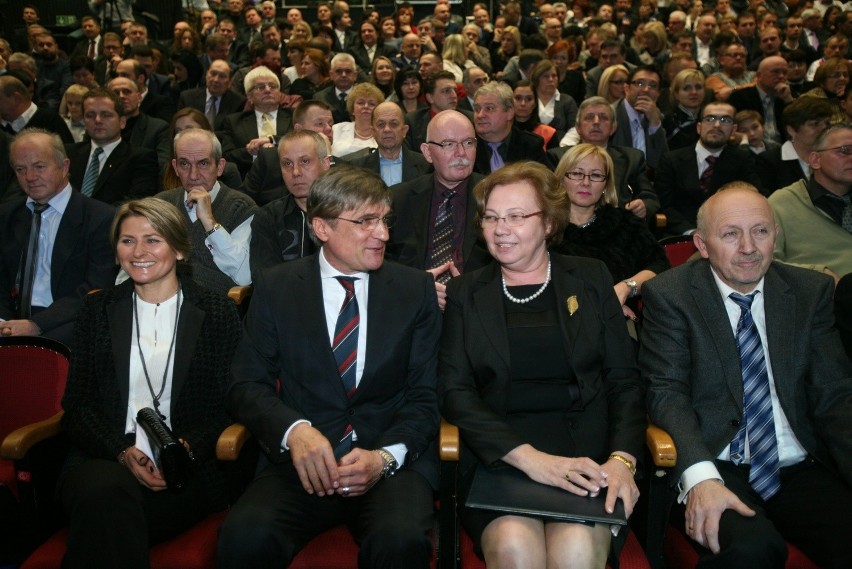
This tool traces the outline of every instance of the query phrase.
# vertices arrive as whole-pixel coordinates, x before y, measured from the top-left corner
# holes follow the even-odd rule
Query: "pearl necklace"
[[[502,286],[505,296],[511,301],[518,304],[525,304],[535,299],[543,293],[551,280],[551,261],[548,253],[548,261],[546,277],[545,281],[539,289],[529,297],[522,299],[516,298],[509,293],[504,276],[501,275]]]

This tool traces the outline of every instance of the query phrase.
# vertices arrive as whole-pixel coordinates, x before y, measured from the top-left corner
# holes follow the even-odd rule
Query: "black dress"
[[[606,205],[597,209],[595,222],[584,228],[571,224],[566,228],[562,242],[551,249],[563,254],[600,259],[605,264],[611,273],[615,283],[631,277],[642,270],[649,270],[657,274],[670,267],[664,251],[649,230],[645,222],[626,210]]]

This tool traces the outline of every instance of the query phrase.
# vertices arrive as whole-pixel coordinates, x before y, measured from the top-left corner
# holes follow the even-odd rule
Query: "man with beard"
[[[456,110],[446,110],[438,113],[429,123],[425,142],[420,146],[423,157],[434,166],[434,172],[392,187],[393,197],[393,209],[399,220],[392,229],[387,248],[387,257],[403,264],[430,271],[435,277],[439,304],[443,310],[446,301],[445,284],[450,277],[485,265],[491,258],[483,244],[478,242],[479,231],[473,223],[476,210],[473,188],[484,177],[472,171],[476,159],[477,143],[474,127],[466,116]],[[452,230],[445,233],[437,230],[448,225]],[[438,220],[440,211],[442,220],[449,218],[450,222]]]
[[[694,147],[687,147],[667,152],[662,157],[656,173],[655,186],[661,202],[660,212],[667,215],[667,232],[673,234],[690,234],[695,230],[697,212],[702,203],[726,183],[736,180],[741,180],[757,186],[754,158],[749,151],[727,144],[736,129],[734,118],[736,108],[726,103],[709,103],[702,111],[697,126],[699,140]]]

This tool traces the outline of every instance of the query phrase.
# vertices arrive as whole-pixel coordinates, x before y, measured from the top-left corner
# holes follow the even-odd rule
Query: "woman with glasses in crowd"
[[[534,481],[582,496],[604,496],[608,509],[621,499],[629,516],[640,494],[634,480],[636,459],[642,451],[645,426],[644,394],[633,351],[608,271],[599,261],[550,253],[547,246],[561,238],[569,209],[566,194],[551,171],[535,162],[515,162],[492,173],[474,188],[479,223],[493,262],[485,267],[449,280],[439,362],[439,394],[444,418],[460,427],[460,504],[465,504],[475,472],[493,466],[518,469]],[[563,566],[603,568],[611,551],[615,559],[626,532],[613,539],[609,524],[553,521],[537,517],[460,507],[461,522],[489,568]]]
[[[642,285],[669,266],[665,253],[650,231],[646,222],[624,208],[619,208],[611,158],[606,150],[591,144],[580,144],[571,148],[560,160],[555,173],[569,202],[570,217],[561,242],[554,250],[565,254],[596,258],[606,265],[616,284],[614,289],[625,315],[635,320],[636,315],[629,301],[641,294]]]
[[[618,64],[608,67],[603,72],[598,86],[597,95],[605,98],[612,106],[625,96],[629,73],[626,66]]]

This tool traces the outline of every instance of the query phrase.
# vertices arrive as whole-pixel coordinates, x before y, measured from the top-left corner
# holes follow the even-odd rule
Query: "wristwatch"
[[[384,478],[389,478],[394,475],[399,466],[397,461],[392,454],[383,448],[377,449],[377,451],[382,458],[385,464],[379,475]]]
[[[638,283],[633,279],[626,279],[621,282],[626,284],[630,289],[630,293],[629,297],[632,298],[638,296],[639,292]]]
[[[208,237],[222,227],[222,225],[218,222],[213,225],[211,229],[206,232],[205,237]]]

